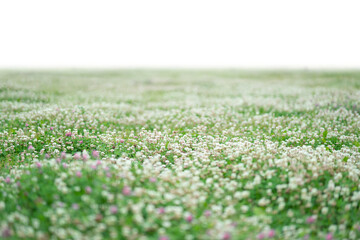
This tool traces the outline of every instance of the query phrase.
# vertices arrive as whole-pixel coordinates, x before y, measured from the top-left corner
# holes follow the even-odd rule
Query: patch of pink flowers
[[[333,239],[333,234],[332,233],[328,233],[325,238],[327,240],[333,240],[334,238]]]
[[[115,214],[119,211],[118,210],[117,206],[113,205],[112,206],[111,205],[109,209],[111,214]]]
[[[193,221],[193,217],[190,213],[188,216],[186,216],[185,220],[190,223]]]
[[[86,161],[89,159],[89,155],[85,152],[83,152],[82,154],[82,158],[85,162]]]
[[[95,150],[92,151],[92,155],[94,158],[98,158],[99,156],[99,152]]]
[[[2,237],[5,238],[7,238],[11,236],[11,232],[10,228],[6,227],[3,231],[2,233]]]
[[[262,232],[257,235],[257,239],[261,240],[262,239],[270,238],[274,238],[276,234],[275,230],[273,229],[271,229],[267,232]]]
[[[307,218],[306,221],[308,224],[314,223],[316,219],[314,216],[311,216]]]
[[[6,177],[5,180],[6,183],[10,183],[11,182],[11,178],[10,177]]]
[[[229,232],[225,232],[223,235],[222,239],[225,240],[230,240],[231,238],[231,234]]]
[[[125,186],[122,190],[123,195],[127,196],[131,195],[132,192],[130,187],[129,186]]]
[[[76,161],[77,160],[81,159],[81,155],[79,153],[75,153],[73,157]]]
[[[71,205],[73,206],[72,207],[74,210],[78,210],[79,209],[79,205],[75,203]]]
[[[159,208],[158,209],[158,213],[160,214],[164,214],[165,212],[165,208],[161,207]]]
[[[257,239],[261,240],[264,239],[265,239],[266,235],[264,233],[260,233],[257,235]]]
[[[211,215],[211,211],[210,210],[206,210],[204,213],[205,218],[206,217],[210,217]]]
[[[89,194],[92,192],[92,188],[89,186],[88,185],[85,189],[85,191],[88,195]]]
[[[272,238],[275,237],[275,231],[276,230],[272,229],[268,232],[268,235],[267,233],[268,238]]]

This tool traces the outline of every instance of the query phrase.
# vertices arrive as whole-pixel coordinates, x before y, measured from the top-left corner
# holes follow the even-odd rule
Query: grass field
[[[0,238],[19,239],[222,239],[360,239],[360,71],[327,72],[311,71],[166,70],[62,71],[11,71],[1,70],[0,78]]]

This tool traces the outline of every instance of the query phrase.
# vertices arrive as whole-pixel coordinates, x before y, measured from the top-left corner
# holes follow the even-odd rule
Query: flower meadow
[[[1,70],[0,75],[0,238],[5,239],[154,239],[162,240],[181,239],[321,239],[328,240],[360,238],[360,72],[273,71],[191,70],[22,71]]]

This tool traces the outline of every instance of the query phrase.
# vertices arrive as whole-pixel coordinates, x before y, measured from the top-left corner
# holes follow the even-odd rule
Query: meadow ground
[[[8,71],[2,70],[0,77],[0,237],[12,239],[280,239],[360,239],[360,72],[258,71],[215,70],[211,71],[131,70],[105,71]]]

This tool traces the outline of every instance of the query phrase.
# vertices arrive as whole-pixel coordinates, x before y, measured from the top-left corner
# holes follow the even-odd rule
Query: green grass
[[[3,238],[16,239],[227,239],[302,239],[360,239],[360,233],[360,143],[359,125],[360,119],[360,71],[298,71],[192,70],[87,70],[57,71],[0,70],[0,233]]]

